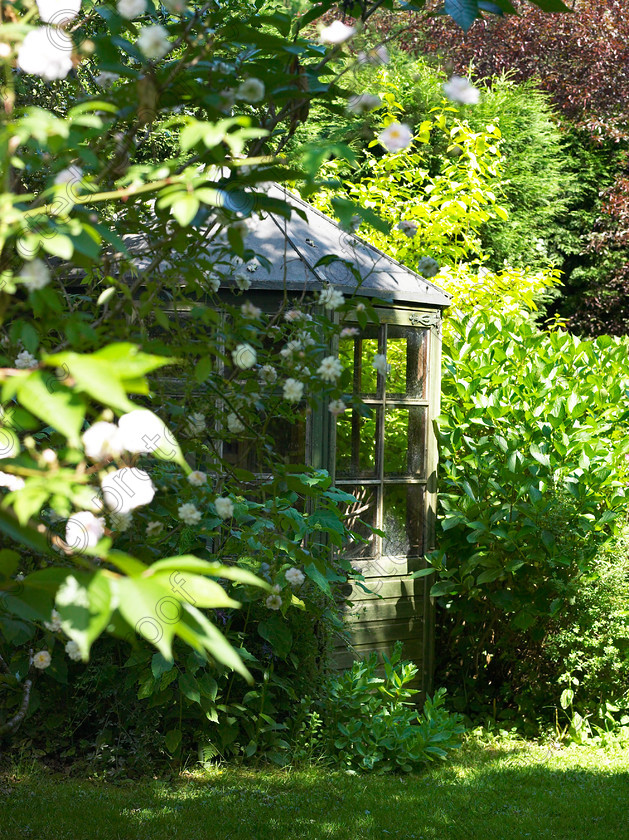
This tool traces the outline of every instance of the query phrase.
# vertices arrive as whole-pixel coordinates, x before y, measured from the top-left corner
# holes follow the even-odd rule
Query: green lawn
[[[16,840],[177,840],[303,840],[325,838],[352,840],[396,838],[402,840],[512,840],[529,837],[559,840],[629,840],[629,751],[606,752],[583,748],[560,749],[515,743],[485,747],[471,742],[449,763],[419,775],[399,777],[353,776],[324,769],[297,771],[221,769],[170,782],[156,780],[118,784],[63,779],[40,772],[5,773],[0,779],[0,837]]]

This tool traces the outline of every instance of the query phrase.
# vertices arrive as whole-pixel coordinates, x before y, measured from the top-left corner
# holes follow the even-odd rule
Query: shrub
[[[427,697],[421,714],[410,700],[418,692],[408,687],[419,670],[413,663],[401,660],[402,644],[397,642],[390,660],[384,656],[384,676],[378,676],[378,656],[373,652],[366,660],[355,662],[351,668],[331,681],[327,694],[324,719],[327,727],[327,751],[337,765],[351,769],[381,772],[402,771],[409,772],[437,759],[445,759],[449,750],[460,747],[460,737],[464,731],[459,714],[449,714],[444,707],[445,689],[438,690],[432,699]]]
[[[587,342],[561,331],[545,333],[525,321],[514,321],[511,316],[480,313],[460,321],[449,319],[444,348],[445,370],[442,417],[439,432],[442,451],[439,549],[428,556],[440,575],[431,592],[439,599],[439,681],[456,691],[455,706],[472,714],[491,713],[496,707],[509,706],[534,719],[552,695],[545,692],[552,675],[559,676],[544,646],[544,638],[579,589],[600,544],[605,541],[614,522],[627,508],[626,463],[629,371],[626,342],[606,337]]]

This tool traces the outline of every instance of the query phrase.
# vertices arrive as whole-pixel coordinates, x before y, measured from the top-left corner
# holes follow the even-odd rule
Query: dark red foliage
[[[519,15],[500,18],[490,15],[473,23],[467,35],[445,16],[408,15],[406,29],[396,41],[409,53],[438,60],[449,73],[469,74],[470,64],[474,67],[473,77],[489,79],[508,71],[516,82],[536,78],[557,107],[566,129],[576,128],[581,142],[604,151],[613,168],[614,184],[600,196],[594,227],[581,230],[583,250],[575,265],[574,258],[567,257],[564,307],[559,301],[557,311],[570,316],[571,326],[580,333],[629,333],[629,170],[627,156],[629,145],[629,10],[620,0],[575,0],[571,14],[547,14],[524,2],[515,2]],[[581,263],[597,280],[571,283],[570,274]],[[393,18],[380,22],[381,35],[389,34],[393,28]]]
[[[476,21],[466,35],[450,20],[440,16],[429,19],[415,15],[403,38],[402,45],[413,52],[442,56],[455,71],[464,72],[472,62],[478,76],[490,76],[509,71],[518,80],[538,77],[542,88],[548,92],[559,109],[573,123],[586,129],[594,138],[617,141],[629,139],[629,16],[625,4],[617,0],[576,2],[574,14],[547,14],[528,4],[516,4],[520,13],[499,18],[492,16]]]

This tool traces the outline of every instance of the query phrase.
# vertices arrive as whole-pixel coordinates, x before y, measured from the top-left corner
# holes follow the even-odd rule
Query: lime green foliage
[[[484,266],[475,266],[463,263],[451,267],[447,266],[442,267],[435,282],[452,296],[452,305],[447,311],[444,328],[447,335],[452,318],[463,318],[474,312],[493,312],[498,301],[501,315],[510,318],[514,326],[523,321],[532,321],[537,315],[541,305],[552,297],[554,291],[560,282],[558,270],[552,269],[525,270],[511,267],[507,267],[494,271]]]
[[[419,692],[408,687],[419,670],[410,662],[401,660],[402,644],[397,642],[391,660],[384,656],[384,676],[378,676],[378,654],[373,653],[363,661],[355,662],[352,668],[333,680],[327,692],[326,713],[330,742],[327,748],[337,764],[353,769],[381,772],[402,771],[408,772],[436,759],[445,759],[449,751],[458,746],[463,729],[458,715],[449,714],[444,708],[445,691],[441,689],[431,698],[426,699],[420,715],[410,699]]]
[[[508,265],[546,269],[550,263],[563,262],[570,235],[565,231],[573,225],[566,211],[574,194],[580,190],[580,178],[571,163],[553,111],[547,97],[530,82],[515,83],[506,76],[491,80],[491,86],[475,80],[482,92],[480,103],[472,107],[449,102],[444,97],[440,86],[448,78],[444,72],[393,48],[390,63],[384,67],[363,66],[348,78],[348,85],[354,92],[378,94],[383,100],[394,100],[399,119],[410,124],[416,131],[435,109],[442,109],[446,103],[450,112],[468,124],[472,132],[484,132],[491,124],[499,130],[500,184],[494,188],[500,204],[508,212],[509,224],[504,226],[501,218],[488,219],[480,229],[483,250],[490,268],[496,270]],[[365,117],[354,117],[352,121],[334,117],[321,109],[317,119],[306,128],[308,138],[349,142],[361,162],[366,139],[380,125],[381,111],[376,110]],[[432,176],[438,173],[451,143],[447,136],[434,131],[422,151],[422,164]],[[571,248],[580,247],[571,237]]]
[[[381,840],[390,836],[400,840],[465,840],[487,838],[495,840],[545,836],[554,840],[628,840],[622,812],[629,793],[629,754],[626,750],[562,749],[553,744],[539,745],[514,739],[474,737],[447,764],[431,767],[430,772],[402,777],[387,775],[353,776],[327,768],[290,771],[217,769],[167,781],[148,781],[115,786],[91,781],[54,778],[19,766],[0,779],[4,793],[0,807],[0,837],[7,840],[76,838],[142,840],[187,840],[192,836],[211,840],[335,840]]]
[[[439,172],[432,176],[429,172],[425,155],[414,145],[399,153],[381,156],[369,155],[364,162],[358,180],[356,174],[343,178],[340,164],[328,164],[327,171],[341,175],[341,188],[359,206],[375,212],[391,226],[391,231],[367,230],[364,222],[358,230],[369,241],[413,269],[422,257],[431,257],[440,262],[456,263],[463,259],[470,260],[481,256],[480,229],[483,223],[496,216],[506,219],[506,211],[498,204],[495,192],[500,172],[500,155],[497,144],[501,134],[496,126],[487,125],[483,131],[473,132],[466,122],[451,118],[451,109],[446,109],[421,123],[416,134],[416,144],[428,144],[434,133],[447,140],[447,154],[442,157]],[[317,195],[318,206],[325,212],[333,212],[332,193],[329,189]],[[396,228],[399,222],[410,222],[418,227],[413,237]],[[388,106],[398,111],[392,94]],[[393,118],[389,116],[384,119],[385,124]]]

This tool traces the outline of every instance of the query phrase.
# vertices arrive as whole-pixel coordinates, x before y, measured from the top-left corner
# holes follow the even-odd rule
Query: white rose
[[[163,58],[171,48],[171,44],[168,39],[168,31],[160,25],[150,25],[142,29],[137,40],[137,45],[141,52],[150,60],[157,60]]]
[[[30,292],[44,288],[50,281],[50,272],[45,262],[40,259],[35,259],[24,264],[19,276],[23,284]]]
[[[292,586],[299,586],[303,584],[305,580],[305,576],[302,571],[294,567],[292,567],[285,572],[285,577],[288,583]]]
[[[83,170],[79,167],[73,164],[68,167],[60,171],[56,176],[54,180],[54,185],[62,185],[66,184],[75,187],[81,184],[83,176]]]
[[[163,453],[166,449],[170,432],[162,420],[150,411],[146,409],[136,409],[120,417],[118,423],[122,444],[125,450],[132,453],[150,453],[160,449]]]
[[[264,83],[255,78],[251,78],[242,82],[239,86],[236,92],[236,97],[250,103],[255,103],[260,101],[264,98],[265,88]]]
[[[48,81],[65,78],[72,68],[72,42],[69,36],[62,31],[49,26],[43,26],[29,32],[26,36],[18,52],[17,65],[24,73],[37,75]]]
[[[155,494],[155,488],[149,476],[145,471],[135,468],[121,468],[106,475],[102,478],[101,485],[105,503],[109,508],[117,513],[127,513],[135,508],[151,503]]]
[[[471,84],[467,78],[454,75],[448,81],[442,85],[442,89],[446,97],[453,101],[465,104],[478,104],[480,97],[480,91]]]
[[[234,513],[234,506],[232,501],[227,497],[217,497],[214,502],[214,505],[218,516],[222,519],[227,519],[232,517]]]
[[[207,476],[204,472],[197,470],[190,472],[187,478],[188,482],[193,486],[203,486],[207,481]]]
[[[232,359],[235,366],[243,370],[249,369],[255,365],[257,360],[257,355],[255,350],[249,343],[240,343],[232,352]]]
[[[66,527],[65,541],[72,550],[79,552],[89,548],[95,547],[104,534],[104,521],[102,517],[97,517],[92,513],[88,511],[81,511],[73,514],[68,520]]]
[[[268,596],[265,601],[266,607],[272,610],[277,610],[281,609],[282,603],[281,596],[277,594],[273,594]]]
[[[40,19],[46,23],[52,23],[59,26],[64,24],[74,19],[79,13],[81,6],[81,0],[37,0],[37,5]]]
[[[320,31],[320,39],[322,43],[333,44],[333,45],[340,44],[345,42],[355,35],[357,31],[355,27],[348,26],[339,20],[335,20],[331,25],[323,27]]]
[[[194,525],[199,523],[201,519],[201,514],[193,503],[185,503],[178,507],[178,516],[180,520],[189,525]]]
[[[390,371],[391,365],[387,362],[386,355],[382,354],[375,354],[373,359],[372,366],[377,372],[383,376],[386,376],[389,371]]]
[[[183,13],[186,9],[186,5],[184,0],[162,0],[162,4],[170,13],[175,14],[179,14]]]
[[[100,461],[120,456],[125,447],[124,447],[119,428],[115,424],[103,421],[99,421],[94,424],[83,434],[82,439],[86,455],[93,460]]]
[[[378,135],[378,141],[390,152],[397,152],[403,150],[409,146],[413,139],[413,134],[412,130],[408,125],[397,122],[393,122]]]
[[[328,310],[335,310],[344,304],[344,294],[330,286],[319,292],[318,303]]]
[[[82,655],[80,649],[78,645],[75,641],[71,640],[66,643],[66,644],[64,649],[69,658],[73,661],[79,661],[82,659]]]
[[[36,669],[40,670],[44,670],[50,666],[51,662],[51,656],[48,651],[42,650],[33,655],[31,660],[32,664]]]
[[[323,381],[330,382],[335,382],[337,378],[341,375],[343,368],[339,359],[333,356],[328,356],[322,360],[317,372]]]
[[[243,424],[235,413],[232,412],[227,415],[227,426],[229,431],[233,434],[239,434],[245,430],[245,425]]]
[[[118,0],[117,5],[117,10],[120,15],[125,18],[131,20],[146,13],[147,7],[146,0]]]
[[[285,399],[291,402],[299,402],[303,396],[304,388],[304,384],[293,378],[288,378],[285,382],[283,388],[283,395]]]
[[[380,107],[383,104],[381,99],[377,95],[367,94],[360,94],[349,97],[347,109],[350,113],[363,114]]]

